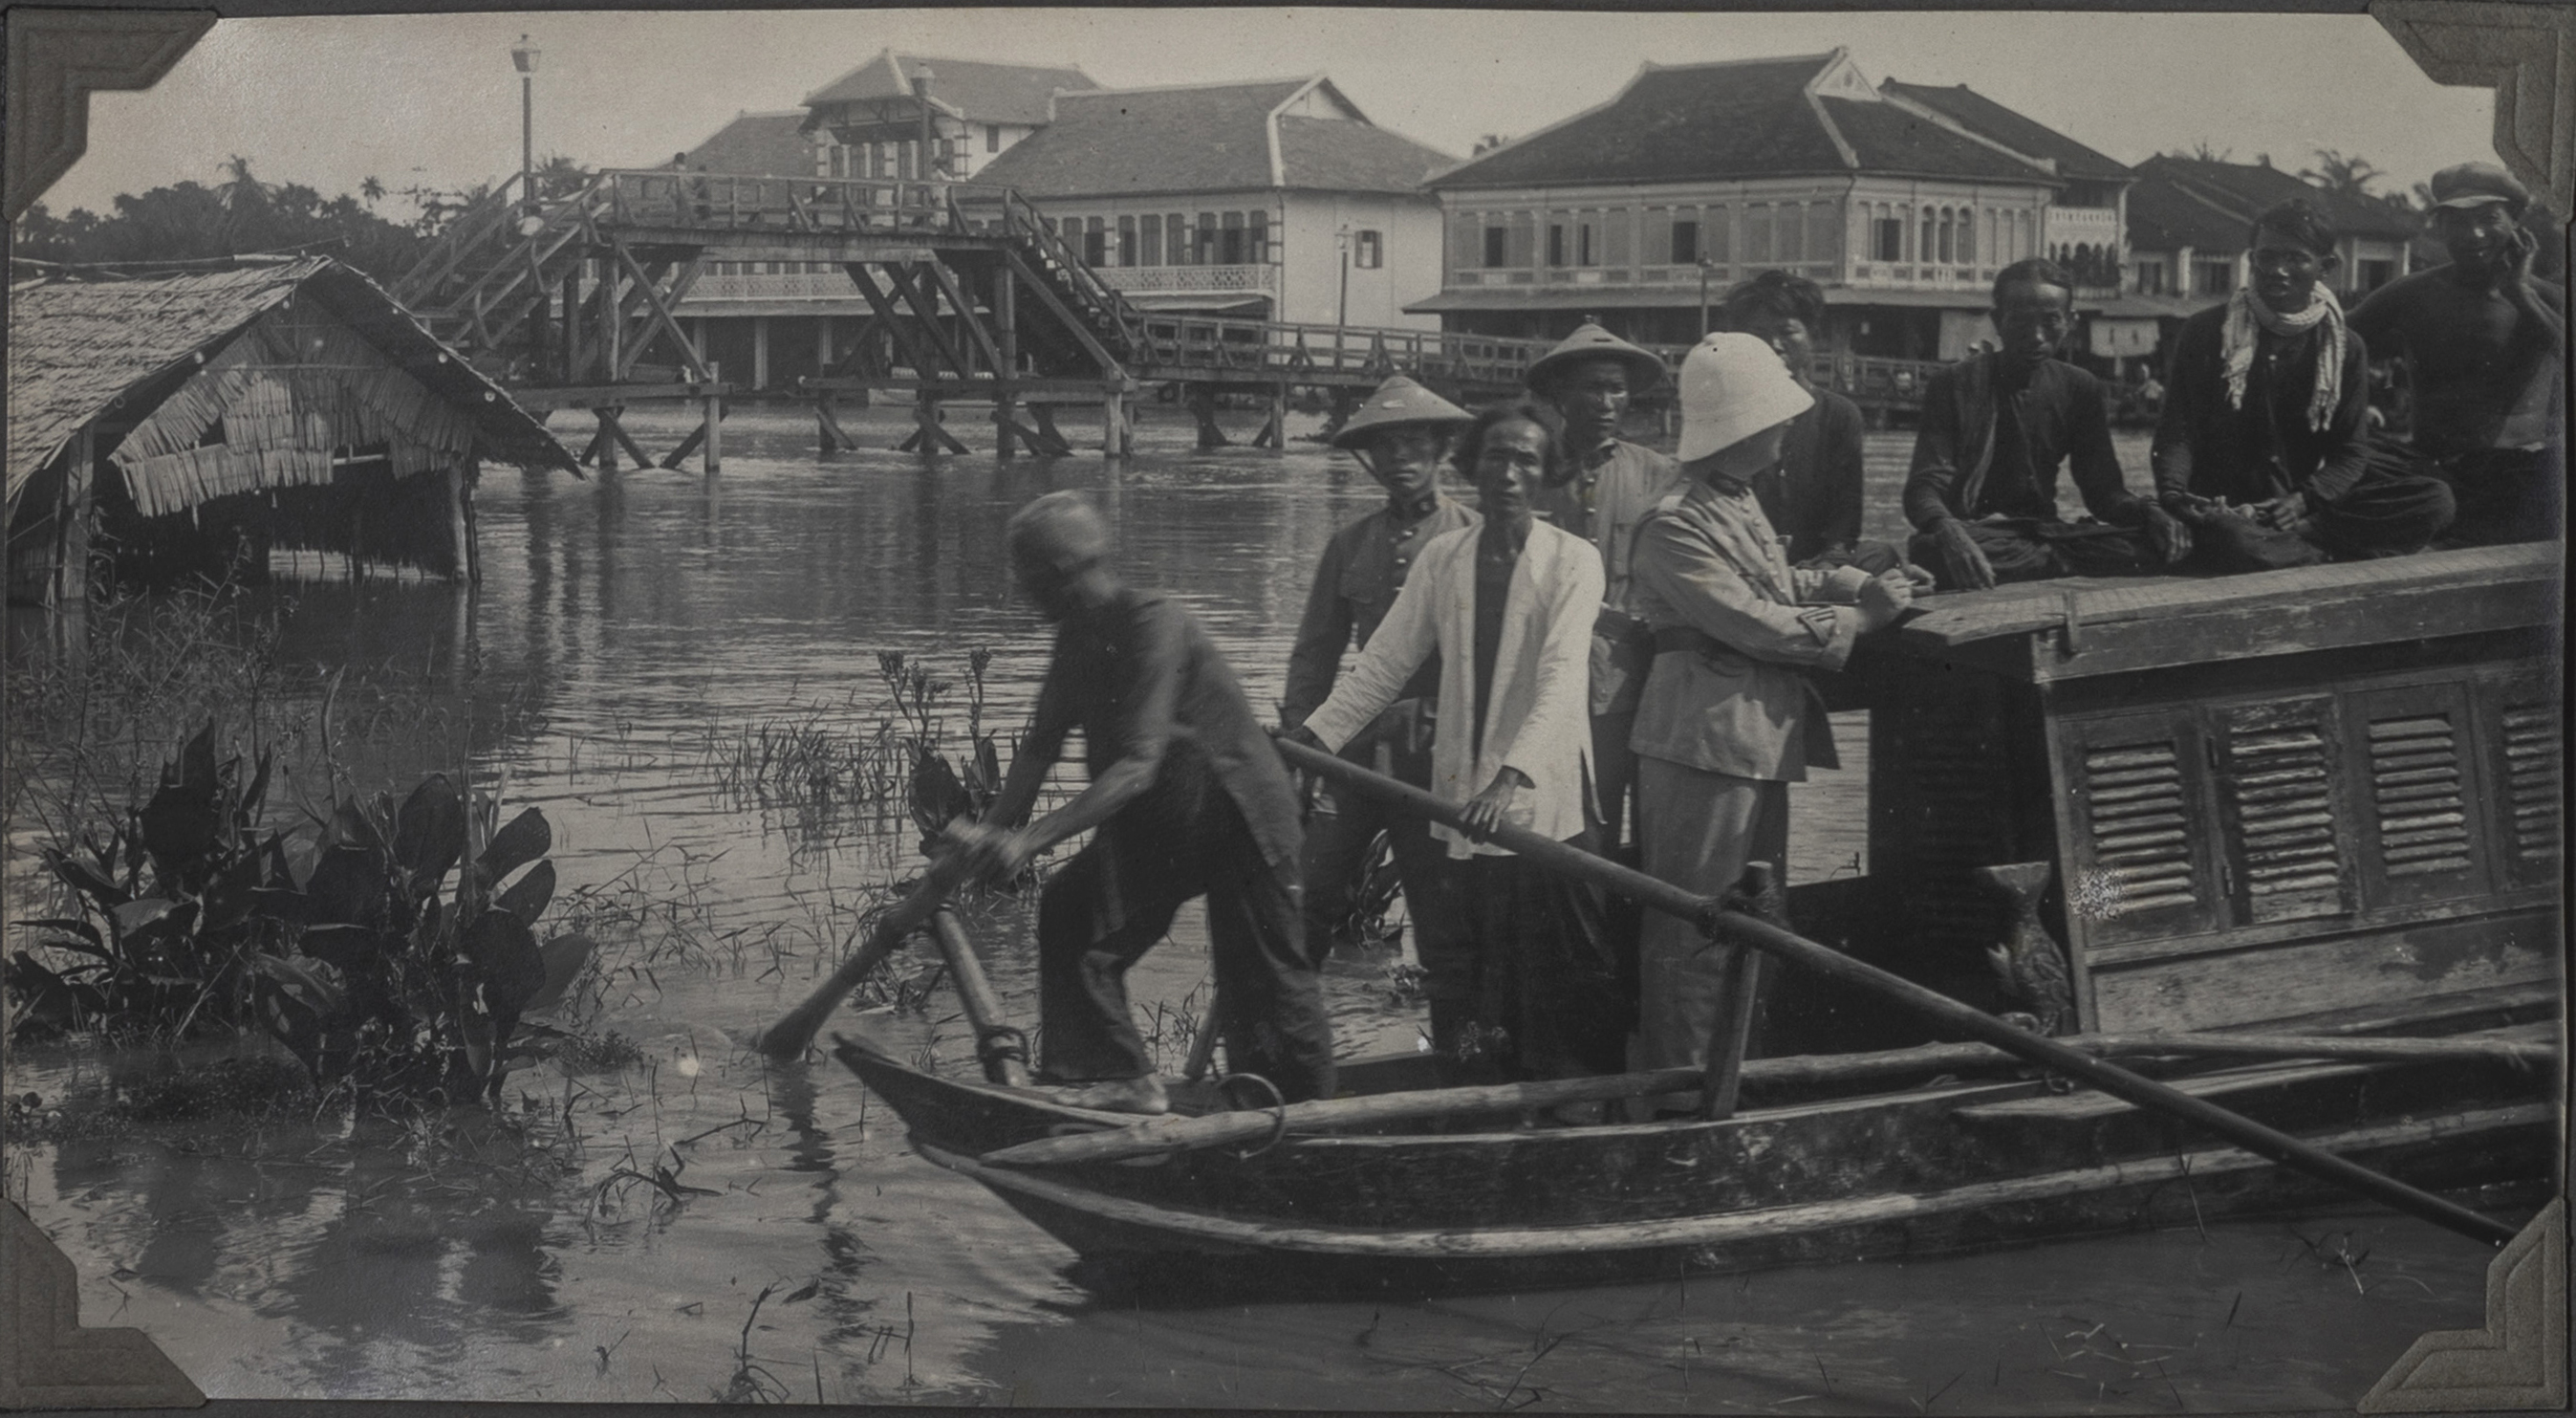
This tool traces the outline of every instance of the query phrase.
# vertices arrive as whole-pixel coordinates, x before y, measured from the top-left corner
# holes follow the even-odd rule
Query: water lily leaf
[[[530,806],[496,832],[476,862],[481,881],[486,887],[505,878],[520,867],[545,855],[551,845],[551,827],[539,809]]]
[[[44,859],[57,878],[91,900],[100,910],[109,910],[128,901],[131,893],[115,885],[108,877],[56,849],[46,848]]]
[[[466,814],[463,800],[444,774],[431,774],[418,785],[396,814],[393,859],[411,873],[416,894],[429,893],[463,855],[466,838]]]
[[[344,970],[353,970],[380,957],[384,953],[385,939],[380,933],[365,926],[349,924],[329,924],[309,928],[300,936],[299,947],[304,955]]]
[[[585,934],[571,933],[549,939],[539,950],[546,974],[542,985],[522,1006],[522,1013],[538,1013],[552,1008],[560,1003],[596,948],[595,942]]]
[[[485,997],[495,1013],[516,1017],[547,980],[546,965],[530,928],[513,913],[496,907],[486,910],[468,925],[458,944],[461,952],[485,985]]]
[[[338,922],[371,921],[381,909],[386,887],[383,855],[361,846],[335,846],[322,853],[303,891],[311,900],[314,920]]]
[[[551,861],[540,860],[497,898],[493,904],[497,908],[509,911],[531,927],[550,901],[556,886],[556,873]]]

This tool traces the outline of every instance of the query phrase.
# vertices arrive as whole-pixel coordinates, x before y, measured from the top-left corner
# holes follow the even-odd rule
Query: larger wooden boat
[[[2145,1095],[2079,1086],[1992,1046],[2016,1039],[1980,1013],[2019,1007],[1987,960],[2016,911],[1977,869],[2038,863],[2039,914],[2073,984],[2072,1043],[2127,1055],[2170,1088],[2405,1184],[2486,1209],[2499,1235],[2563,1180],[2560,903],[2559,547],[2535,544],[2207,581],[2074,581],[1939,598],[1908,625],[1867,641],[1837,693],[1872,711],[1869,873],[1790,891],[1789,925],[1833,947],[1778,975],[1739,1111],[1725,1118],[1537,1129],[1509,1099],[1441,1110],[1441,1095],[1156,1124],[1058,1106],[1032,1091],[930,1074],[847,1039],[837,1056],[903,1116],[920,1155],[976,1180],[1085,1257],[1092,1275],[1194,1290],[1225,1286],[1426,1289],[1579,1282],[1826,1259],[1921,1254],[2329,1204],[2339,1189],[2214,1136]],[[1433,1087],[1428,1059],[1349,1062],[1341,1086],[1354,1099]],[[1849,987],[1873,965],[1969,1005],[1954,1019]]]

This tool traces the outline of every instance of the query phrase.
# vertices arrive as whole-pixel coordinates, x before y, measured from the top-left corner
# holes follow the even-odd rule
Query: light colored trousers
[[[1749,861],[1784,862],[1789,785],[1701,770],[1648,755],[1636,760],[1644,873],[1705,898],[1735,886]],[[1714,1025],[1729,1004],[1724,987],[1738,947],[1713,943],[1692,924],[1657,911],[1647,911],[1639,937],[1640,1011],[1633,1066],[1641,1070],[1705,1066]],[[1694,1094],[1656,1099],[1656,1107],[1687,1108],[1697,1102]]]

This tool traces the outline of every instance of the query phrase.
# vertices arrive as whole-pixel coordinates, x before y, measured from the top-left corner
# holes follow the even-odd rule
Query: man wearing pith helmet
[[[1386,493],[1386,504],[1339,530],[1325,547],[1293,645],[1282,706],[1282,728],[1295,729],[1333,692],[1345,650],[1364,649],[1401,590],[1420,549],[1437,535],[1474,524],[1478,515],[1439,491],[1438,471],[1453,434],[1472,420],[1468,413],[1407,377],[1395,376],[1380,386],[1330,441],[1358,461]],[[1351,886],[1378,831],[1390,831],[1438,1036],[1451,1021],[1447,987],[1461,977],[1449,966],[1454,936],[1442,891],[1444,851],[1424,819],[1392,812],[1360,794],[1330,790],[1308,820],[1304,860],[1306,941],[1318,962],[1350,932]],[[1344,756],[1428,790],[1440,668],[1436,654],[1407,683],[1400,698],[1344,749]]]
[[[1622,843],[1635,762],[1626,745],[1649,655],[1639,626],[1625,611],[1633,530],[1660,498],[1679,484],[1680,472],[1672,459],[1616,436],[1633,398],[1657,388],[1665,376],[1661,358],[1588,320],[1529,367],[1525,378],[1532,392],[1556,408],[1565,423],[1566,469],[1542,494],[1537,511],[1560,527],[1592,540],[1603,560],[1606,595],[1591,646],[1590,708],[1599,839],[1605,851]]]

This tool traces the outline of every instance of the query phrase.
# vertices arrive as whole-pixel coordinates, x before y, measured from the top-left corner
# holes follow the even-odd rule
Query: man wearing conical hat
[[[1603,560],[1606,595],[1591,649],[1590,709],[1594,739],[1594,788],[1600,840],[1606,851],[1623,842],[1635,762],[1626,745],[1647,660],[1641,629],[1624,611],[1628,582],[1628,555],[1635,528],[1658,499],[1678,485],[1681,473],[1671,458],[1618,437],[1619,426],[1633,399],[1663,382],[1661,358],[1588,320],[1529,367],[1525,378],[1532,392],[1556,408],[1566,426],[1566,468],[1543,494],[1538,511],[1560,527],[1592,540]]]
[[[2523,222],[2530,194],[2510,173],[2492,163],[2472,162],[2446,168],[2432,176],[2430,225],[2452,257],[2448,263],[2411,274],[2378,289],[2353,309],[2347,322],[2375,358],[2404,357],[2412,391],[2412,449],[2431,461],[2455,494],[2457,516],[2438,546],[2482,545],[2554,538],[2563,534],[2565,291],[2532,273],[2540,241]]]
[[[1421,548],[1440,534],[1476,523],[1476,514],[1439,491],[1438,470],[1452,435],[1471,415],[1412,380],[1398,375],[1383,383],[1330,441],[1353,456],[1386,492],[1386,504],[1338,531],[1324,549],[1291,653],[1282,708],[1283,728],[1296,729],[1333,691],[1345,651],[1365,647],[1397,597]],[[1433,1017],[1434,1044],[1445,1044],[1464,999],[1440,868],[1445,855],[1425,820],[1389,811],[1363,795],[1329,789],[1309,816],[1304,859],[1306,940],[1317,961],[1351,934],[1352,887],[1380,830],[1390,834]],[[1396,702],[1344,750],[1345,756],[1428,790],[1440,668],[1436,655],[1415,673]]]
[[[1634,727],[1644,871],[1662,880],[1710,898],[1733,888],[1751,860],[1780,863],[1786,847],[1788,783],[1803,780],[1807,766],[1837,767],[1823,703],[1807,672],[1841,667],[1859,635],[1893,621],[1925,574],[1900,567],[1874,576],[1858,567],[1793,568],[1752,487],[1756,479],[1778,468],[1789,426],[1815,402],[1765,342],[1747,333],[1708,335],[1685,359],[1680,377],[1682,489],[1661,500],[1637,535],[1630,605],[1650,627],[1655,654]],[[1641,930],[1637,1068],[1703,1066],[1717,1019],[1741,1016],[1726,996],[1734,947],[1711,945],[1690,922],[1656,915]]]

